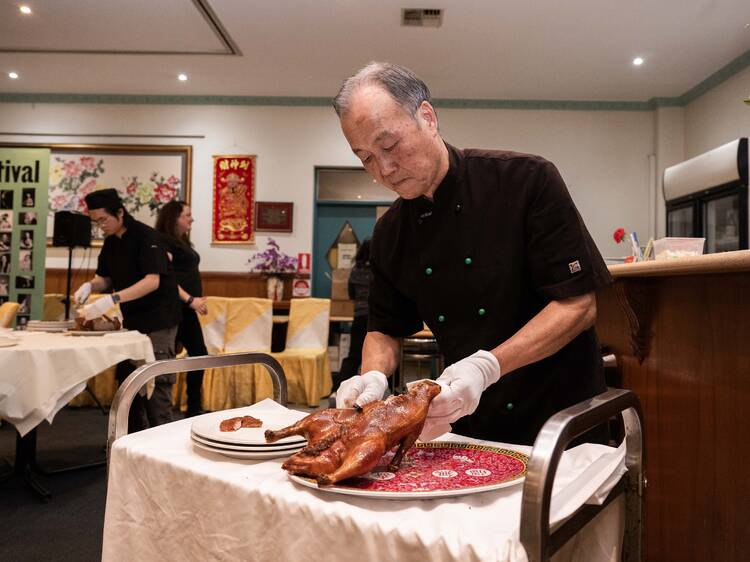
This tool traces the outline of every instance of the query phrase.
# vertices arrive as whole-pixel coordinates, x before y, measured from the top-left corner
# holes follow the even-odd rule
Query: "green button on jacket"
[[[470,257],[466,257],[464,261],[465,265],[467,265],[467,266],[472,264],[472,258]]]
[[[438,316],[438,322],[442,322],[441,323],[445,321],[445,316],[441,314],[441,315]]]
[[[433,273],[433,269],[431,267],[427,267],[425,270],[425,274],[429,276],[430,275]]]
[[[510,402],[506,404],[506,409],[510,411],[511,410],[513,410],[514,406],[515,405],[511,402]]]

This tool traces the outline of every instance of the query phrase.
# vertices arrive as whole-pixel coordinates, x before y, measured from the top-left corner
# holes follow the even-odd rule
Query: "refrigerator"
[[[748,249],[748,137],[740,138],[686,161],[666,169],[663,178],[663,188],[666,205],[666,217],[667,237],[702,237],[706,238],[705,253],[712,253]]]

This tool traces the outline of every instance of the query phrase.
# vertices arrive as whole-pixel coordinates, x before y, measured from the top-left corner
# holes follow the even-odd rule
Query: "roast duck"
[[[282,468],[293,474],[315,478],[319,485],[330,485],[346,479],[366,474],[375,467],[383,455],[395,446],[399,446],[388,467],[391,472],[397,470],[405,453],[410,449],[421,433],[431,401],[440,393],[440,385],[431,381],[420,381],[410,386],[407,393],[370,403],[361,408],[353,409],[325,409],[313,413],[291,426],[277,430],[266,430],[265,435],[266,441],[270,443],[292,435],[302,435],[307,441],[307,446],[286,460]]]
[[[121,323],[119,318],[115,317],[110,318],[109,316],[103,314],[103,316],[89,320],[85,320],[84,316],[77,316],[75,320],[75,329],[79,331],[117,331],[121,329]]]

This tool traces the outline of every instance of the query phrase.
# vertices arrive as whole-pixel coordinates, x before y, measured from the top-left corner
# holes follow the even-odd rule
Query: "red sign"
[[[298,253],[297,268],[298,273],[310,273],[311,263],[311,253]]]
[[[253,209],[254,203],[255,156],[230,155],[230,156],[213,156],[213,209],[212,244],[248,244],[254,241]]]

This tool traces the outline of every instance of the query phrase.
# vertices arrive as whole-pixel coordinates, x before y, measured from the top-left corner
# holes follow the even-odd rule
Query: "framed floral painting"
[[[50,240],[54,229],[54,213],[58,211],[86,211],[84,196],[95,190],[105,188],[116,188],[119,192],[125,207],[134,218],[151,226],[155,224],[159,208],[173,199],[180,199],[190,203],[192,146],[152,145],[49,145],[51,151],[49,173],[49,219],[47,223],[47,235]],[[103,236],[97,227],[93,227],[92,241],[101,243]]]

